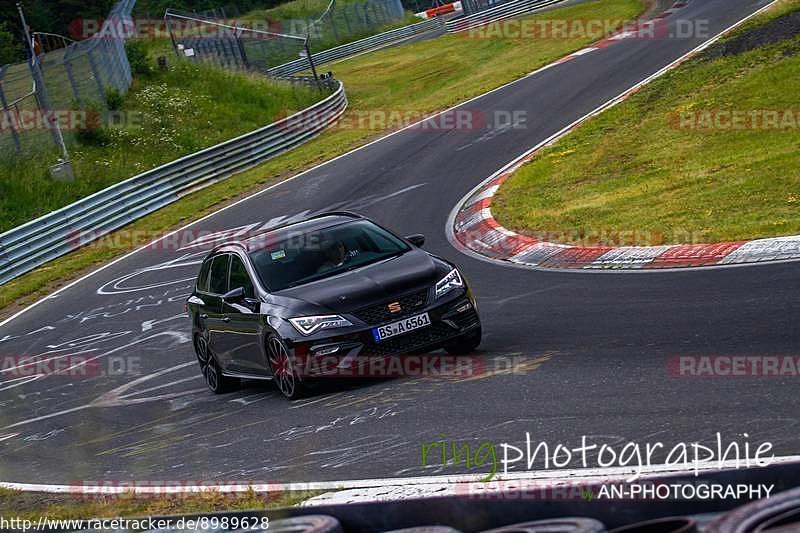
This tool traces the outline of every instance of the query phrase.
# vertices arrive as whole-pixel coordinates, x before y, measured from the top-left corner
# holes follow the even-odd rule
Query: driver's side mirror
[[[227,302],[234,303],[242,302],[245,298],[245,290],[242,286],[237,288],[233,289],[223,295],[223,300]]]
[[[425,236],[422,234],[413,234],[405,237],[409,242],[415,246],[420,247],[424,246],[425,240]]]

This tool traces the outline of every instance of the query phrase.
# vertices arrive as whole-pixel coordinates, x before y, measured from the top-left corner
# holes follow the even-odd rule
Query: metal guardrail
[[[163,165],[107,188],[72,204],[8,231],[0,235],[0,286],[5,283],[49,261],[76,249],[160,208],[178,200],[181,196],[243,171],[299,145],[320,133],[341,116],[347,107],[347,100],[343,84],[335,81],[335,90],[331,95],[311,106],[288,117],[246,134]]]
[[[424,21],[381,33],[359,40],[312,54],[313,61],[317,66],[326,63],[365,52],[375,50],[404,40],[424,32],[443,27],[443,22],[437,18]],[[268,69],[267,73],[272,76],[287,76],[309,69],[308,59],[302,58]]]
[[[445,23],[445,27],[447,31],[453,33],[465,31],[471,29],[502,20],[525,15],[542,8],[561,2],[562,0],[516,0],[470,15],[451,20]]]

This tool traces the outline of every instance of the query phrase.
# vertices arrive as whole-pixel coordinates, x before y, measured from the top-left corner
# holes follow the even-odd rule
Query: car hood
[[[334,276],[274,293],[278,304],[308,313],[330,312],[345,313],[370,305],[380,303],[395,296],[431,287],[452,268],[446,263],[419,249],[413,249],[405,254]]]

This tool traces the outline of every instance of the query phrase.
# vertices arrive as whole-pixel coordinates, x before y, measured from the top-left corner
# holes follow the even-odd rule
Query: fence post
[[[119,85],[120,83],[119,90],[122,95],[126,92],[128,87],[126,63],[123,58],[125,56],[124,47],[126,40],[124,38],[112,43],[111,42],[110,51],[115,60],[117,67]]]
[[[250,70],[250,66],[247,57],[246,51],[243,43],[241,39],[242,28],[238,28],[236,31],[236,40],[241,57],[241,60],[245,69],[246,70]]]
[[[0,103],[2,106],[4,114],[9,111],[8,104],[3,88],[3,81],[7,68],[0,66]],[[10,131],[17,153],[21,153],[22,149],[19,134],[14,126],[14,122],[13,117],[9,117],[8,123],[9,125]]]
[[[169,8],[165,13],[164,17],[173,47],[176,56],[180,58],[181,54],[179,53],[178,46],[173,32],[170,16]]]
[[[368,27],[370,23],[368,11],[368,5],[366,2],[362,4],[364,23],[364,27]]]
[[[313,57],[308,45],[308,37],[304,42],[304,46],[308,61],[315,81],[319,84],[319,78],[317,74],[316,67],[314,63]]]
[[[72,47],[68,46],[65,51],[63,62],[67,75],[72,91],[75,102],[80,102],[80,95],[79,90],[74,74],[72,66],[70,62],[70,56],[72,53]]]
[[[349,36],[353,33],[348,16],[347,15],[347,5],[345,5],[343,10],[342,11],[342,15],[345,21],[345,23],[347,27],[347,32]]]
[[[330,19],[333,36],[337,43],[340,41],[339,36],[336,25],[335,19],[332,11],[329,15]]]
[[[121,92],[122,83],[120,79],[121,73],[121,69],[117,63],[117,59],[111,51],[113,44],[109,39],[104,39],[101,45],[101,57],[106,67],[106,71],[108,76],[108,81],[111,86],[118,91]]]
[[[99,72],[96,62],[92,54],[94,50],[94,46],[91,46],[95,43],[91,43],[87,51],[87,57],[90,67],[90,69],[97,85],[98,95],[104,103],[107,102],[107,97],[104,84]]]

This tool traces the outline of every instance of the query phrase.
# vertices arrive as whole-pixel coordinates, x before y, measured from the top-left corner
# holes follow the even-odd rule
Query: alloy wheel
[[[278,337],[271,337],[268,342],[268,352],[269,362],[276,384],[283,395],[289,398],[294,398],[297,382],[285,344]]]

